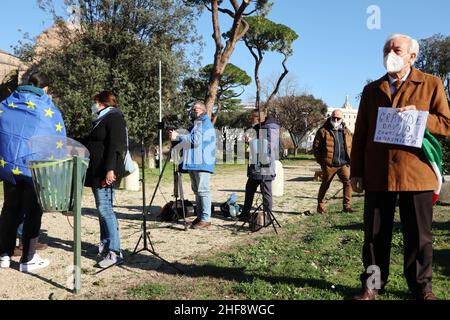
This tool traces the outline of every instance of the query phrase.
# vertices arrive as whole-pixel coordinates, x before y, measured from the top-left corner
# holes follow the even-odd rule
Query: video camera
[[[169,131],[174,130],[176,130],[187,126],[187,122],[189,121],[190,117],[190,113],[192,109],[194,103],[193,102],[189,102],[184,105],[185,112],[186,110],[186,116],[188,117],[183,117],[183,113],[177,114],[173,114],[164,116],[161,122],[158,122],[158,129]]]
[[[176,130],[183,127],[184,126],[184,122],[181,116],[182,115],[168,115],[163,118],[161,122],[158,122],[158,129],[170,131],[171,130]]]

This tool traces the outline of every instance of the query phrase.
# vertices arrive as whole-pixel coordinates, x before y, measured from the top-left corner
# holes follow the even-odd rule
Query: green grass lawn
[[[163,281],[148,283],[128,291],[131,298],[146,299],[324,299],[348,299],[360,289],[359,274],[362,270],[361,255],[361,248],[363,240],[362,223],[362,198],[356,198],[355,206],[359,213],[349,214],[340,213],[338,204],[329,206],[330,213],[326,216],[316,215],[308,217],[298,217],[295,221],[283,226],[279,235],[271,233],[251,237],[249,243],[237,246],[227,250],[219,249],[212,255],[196,259],[194,265],[182,266],[187,274],[181,277],[168,277]],[[436,295],[441,299],[450,299],[450,208],[437,206],[435,210],[434,221],[434,257],[433,288]],[[386,293],[378,298],[390,300],[410,298],[402,272],[403,256],[403,242],[398,218],[394,228],[391,263],[391,274]]]
[[[287,160],[285,161],[294,160],[314,160],[314,155],[312,154],[306,154],[300,153],[296,155],[290,154],[282,161]]]

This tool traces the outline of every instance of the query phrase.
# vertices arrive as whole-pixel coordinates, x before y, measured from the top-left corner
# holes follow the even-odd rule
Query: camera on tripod
[[[168,115],[163,118],[161,122],[158,122],[158,129],[169,131],[174,130],[181,128],[185,125],[185,121],[183,120],[181,115]]]

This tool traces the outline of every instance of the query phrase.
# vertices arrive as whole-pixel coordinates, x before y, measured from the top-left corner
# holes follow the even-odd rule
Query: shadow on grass
[[[364,230],[364,226],[363,223],[354,223],[352,224],[344,225],[340,225],[332,226],[333,229],[338,230],[345,231],[350,230],[354,230],[359,231]]]
[[[245,268],[222,267],[213,265],[196,265],[178,264],[175,265],[184,272],[185,276],[195,278],[209,277],[229,281],[233,281],[241,283],[252,283],[256,280],[261,280],[273,285],[280,284],[293,285],[297,287],[304,287],[306,286],[319,289],[330,289],[333,283],[321,279],[278,276],[256,275],[246,272]],[[335,285],[335,291],[345,298],[350,299],[359,289],[349,286]],[[173,272],[169,266],[165,266],[159,270],[173,275]]]
[[[314,178],[315,177],[306,176],[308,177],[301,177],[293,178],[286,181],[301,182],[315,181]]]
[[[433,264],[439,265],[442,269],[442,274],[445,276],[450,277],[450,249],[440,249],[436,250],[437,249],[433,250]]]
[[[219,189],[216,191],[229,192],[234,192],[245,193],[245,189]]]
[[[257,280],[263,281],[275,285],[279,284],[292,285],[301,288],[308,287],[313,289],[328,290],[333,286],[333,292],[337,293],[345,300],[351,300],[355,294],[360,293],[360,287],[350,286],[332,283],[323,279],[296,277],[263,275],[248,273],[244,267],[224,267],[212,265],[200,265],[175,263],[174,266],[182,271],[186,277],[195,278],[213,278],[241,283],[247,283],[251,284]],[[410,294],[406,292],[395,290],[387,290],[387,293],[397,299],[410,299]],[[177,274],[171,266],[167,265],[161,265],[160,272],[173,275]]]
[[[304,212],[301,212],[301,210],[297,211],[284,211],[276,210],[272,210],[273,213],[287,214],[290,215],[300,215]]]
[[[56,288],[64,290],[68,292],[74,292],[69,288],[68,288],[65,286],[52,280],[53,279],[48,279],[40,275],[33,272],[28,272],[24,273],[19,271],[19,263],[13,261],[11,264],[11,268],[17,270],[17,272],[19,272],[27,276],[34,277],[42,281],[47,283]],[[64,271],[61,272],[65,272],[65,269]]]
[[[317,196],[295,196],[295,198],[302,199],[312,199],[317,200]]]
[[[74,249],[73,248],[73,240],[64,240],[50,236],[46,233],[42,233],[39,238],[50,247],[63,250],[69,252],[73,254]],[[95,254],[91,253],[98,249],[97,244],[93,244],[86,242],[81,241],[81,255],[86,258],[92,260],[96,260]]]
[[[354,224],[342,225],[337,225],[332,227],[333,229],[342,230],[364,230],[364,224],[362,223],[352,223]],[[432,229],[434,231],[450,231],[450,222],[433,222]],[[399,222],[395,221],[393,225],[393,231],[400,231],[402,230],[402,226],[401,222]]]
[[[450,233],[450,221],[446,221],[448,222],[433,222],[432,226],[432,230],[449,231]]]
[[[114,211],[117,219],[122,220],[142,220],[142,206],[114,206]],[[161,208],[160,206],[151,206],[149,211],[147,211],[151,213],[147,215],[147,220],[158,221],[156,214],[160,212]],[[97,209],[93,208],[82,208],[82,216],[87,216],[98,217],[99,215]],[[137,212],[135,213],[128,213],[117,211],[117,208],[121,208]]]

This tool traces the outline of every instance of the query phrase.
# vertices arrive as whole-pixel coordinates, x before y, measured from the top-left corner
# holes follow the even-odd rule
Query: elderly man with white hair
[[[361,274],[362,292],[353,298],[360,300],[373,300],[379,294],[383,292],[388,281],[392,233],[395,209],[398,200],[404,243],[404,274],[409,288],[417,300],[437,300],[432,291],[432,236],[433,190],[437,190],[439,183],[438,178],[426,157],[424,149],[376,142],[374,140],[378,111],[380,107],[395,107],[399,113],[409,110],[421,110],[429,112],[426,126],[431,135],[445,137],[450,134],[450,111],[442,81],[438,78],[415,69],[413,65],[419,53],[419,46],[417,41],[406,35],[394,34],[384,44],[384,65],[388,73],[366,86],[363,91],[358,112],[352,146],[352,154],[351,181],[354,191],[359,192],[365,191],[364,218],[364,241],[362,256],[365,271]]]

